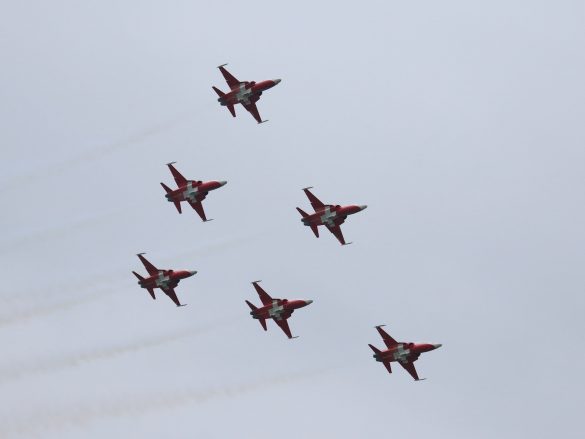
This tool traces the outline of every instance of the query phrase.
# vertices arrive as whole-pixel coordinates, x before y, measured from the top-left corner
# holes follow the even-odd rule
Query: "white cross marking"
[[[250,104],[250,98],[252,94],[252,90],[247,88],[245,84],[241,84],[240,88],[236,94],[236,98],[238,102],[242,102],[246,104]]]
[[[193,183],[192,182],[188,182],[187,187],[183,194],[184,197],[192,202],[195,202],[198,193],[198,189],[197,187],[193,187]]]
[[[284,311],[284,307],[281,305],[279,305],[277,300],[273,300],[272,306],[269,310],[269,316],[276,318],[280,317],[280,316]]]
[[[397,348],[394,352],[394,359],[401,362],[404,362],[409,355],[411,351],[408,349],[404,349],[404,345],[403,344],[399,344],[398,343]]]
[[[164,276],[164,272],[163,271],[159,271],[159,273],[158,277],[155,282],[158,287],[161,287],[168,288],[170,281],[170,277],[168,276]]]
[[[324,213],[320,218],[321,222],[324,224],[331,226],[331,227],[335,225],[335,221],[333,220],[337,217],[337,212],[333,211],[331,211],[331,207],[327,206]]]

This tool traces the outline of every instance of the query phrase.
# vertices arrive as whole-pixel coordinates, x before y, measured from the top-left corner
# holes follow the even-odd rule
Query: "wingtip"
[[[298,336],[294,336],[289,339],[296,339],[300,337]]]
[[[270,120],[263,120],[259,122],[258,123],[258,124],[262,124],[267,122]]]
[[[254,284],[262,282],[261,280],[255,280],[257,281],[253,281],[250,283]]]
[[[348,243],[343,243],[342,246],[344,246],[349,245],[354,243],[352,242],[346,242]]]
[[[223,63],[225,64],[222,64],[216,67],[219,68],[224,67],[228,65],[228,63]]]
[[[145,255],[147,253],[145,252],[140,252],[142,253],[138,253],[137,256]]]
[[[313,187],[311,186],[307,187],[306,187],[301,190],[306,190],[313,189]]]
[[[380,324],[382,325],[376,325],[375,327],[376,329],[387,326],[384,324]]]
[[[178,163],[175,161],[173,161],[165,164],[168,166]]]

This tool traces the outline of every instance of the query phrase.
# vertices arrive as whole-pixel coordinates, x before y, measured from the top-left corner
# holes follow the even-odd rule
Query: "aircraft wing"
[[[189,203],[195,211],[196,211],[203,221],[207,221],[206,215],[201,202],[200,201],[196,201],[194,202],[190,200],[188,200]]]
[[[341,229],[339,225],[335,225],[331,226],[327,224],[326,225],[326,226],[331,233],[335,236],[342,245],[345,245],[346,243],[343,236]]]
[[[399,362],[404,369],[417,381],[419,380],[419,378],[417,372],[415,368],[414,363],[410,362],[404,362],[406,363]]]
[[[182,306],[173,288],[161,288],[166,295],[178,306]]]
[[[233,88],[239,84],[241,82],[237,79],[222,66],[219,66],[219,69],[227,83],[229,87],[233,89]]]
[[[254,282],[252,283],[256,290],[263,304],[264,305],[268,305],[273,303],[273,298],[268,295],[259,285],[258,282]]]
[[[310,192],[309,188],[305,188],[304,191],[310,201],[313,208],[316,211],[325,207],[325,204],[322,202],[315,196]]]
[[[251,102],[247,103],[242,102],[242,104],[247,111],[253,116],[258,123],[262,123],[263,122],[260,115],[256,105],[255,102]]]
[[[138,256],[145,268],[151,276],[154,275],[158,274],[158,269],[145,258],[141,255],[143,254],[138,254]]]
[[[168,163],[170,164],[167,164],[173,176],[176,183],[179,187],[183,186],[187,184],[187,180],[173,165],[173,163]]]
[[[388,334],[382,329],[382,326],[376,326],[376,328],[381,336],[384,342],[389,349],[397,345],[398,344],[396,340],[395,340]]]
[[[289,339],[293,338],[289,327],[286,319],[278,320],[279,319],[274,319],[274,320],[277,324],[283,331],[287,336]]]

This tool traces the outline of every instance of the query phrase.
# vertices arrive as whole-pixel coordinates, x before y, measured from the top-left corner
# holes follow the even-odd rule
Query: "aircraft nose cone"
[[[227,181],[219,181],[220,187],[221,187],[227,184]]]
[[[281,81],[281,79],[273,79],[273,81],[275,84],[275,85],[280,83]]]
[[[436,349],[441,347],[443,345],[441,344],[433,344],[434,348]]]
[[[360,207],[360,210],[364,210],[369,206],[365,205],[358,206]]]
[[[194,271],[189,271],[191,277],[192,276],[194,275],[198,272],[194,270],[192,270]]]
[[[307,300],[305,301],[306,305],[311,305],[309,304],[313,303],[313,300]]]

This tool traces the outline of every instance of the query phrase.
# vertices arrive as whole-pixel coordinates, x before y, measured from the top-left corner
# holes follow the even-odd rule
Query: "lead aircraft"
[[[434,350],[442,346],[441,344],[417,343],[412,343],[398,342],[394,339],[381,328],[385,325],[375,326],[381,336],[388,350],[381,351],[369,343],[369,347],[374,351],[373,357],[379,362],[383,363],[389,373],[392,373],[391,362],[398,362],[416,381],[420,380],[414,365],[414,361],[416,361],[422,353]]]
[[[154,291],[155,288],[159,288],[178,306],[185,306],[180,303],[174,290],[181,280],[195,275],[198,271],[180,270],[177,271],[169,269],[158,269],[144,257],[144,253],[139,253],[138,256],[145,268],[149,272],[149,277],[144,277],[133,271],[132,272],[139,279],[138,284],[143,288],[147,289],[153,299],[156,299]]]
[[[266,80],[261,82],[249,81],[240,81],[224,68],[228,64],[224,64],[218,67],[227,83],[230,88],[229,92],[225,93],[214,86],[212,88],[219,96],[218,101],[221,105],[227,107],[233,117],[236,117],[235,105],[240,104],[252,115],[259,124],[268,120],[262,120],[255,103],[260,99],[263,92],[273,87],[282,81],[280,79]]]
[[[207,181],[207,182],[192,180],[188,180],[172,165],[177,162],[172,162],[167,164],[173,176],[178,188],[173,190],[161,182],[160,184],[166,192],[165,196],[168,202],[173,202],[179,213],[182,213],[181,206],[181,202],[187,201],[204,222],[211,221],[206,218],[202,203],[210,191],[217,189],[225,185],[228,181]]]
[[[322,202],[314,195],[310,191],[311,187],[303,189],[315,211],[313,214],[308,214],[301,209],[297,207],[297,211],[301,214],[302,218],[301,220],[305,226],[309,226],[318,239],[319,235],[318,226],[325,225],[330,232],[335,236],[342,245],[346,245],[351,243],[346,243],[339,225],[343,224],[348,215],[357,213],[367,208],[367,205],[347,205],[345,206],[326,204]]]
[[[287,320],[296,309],[304,307],[312,303],[312,300],[296,300],[278,299],[270,297],[258,284],[261,281],[254,281],[252,283],[258,294],[263,305],[261,307],[257,307],[247,300],[245,301],[250,308],[252,317],[258,320],[265,331],[267,330],[266,319],[272,318],[275,322],[283,331],[289,339],[294,338],[291,333]]]

